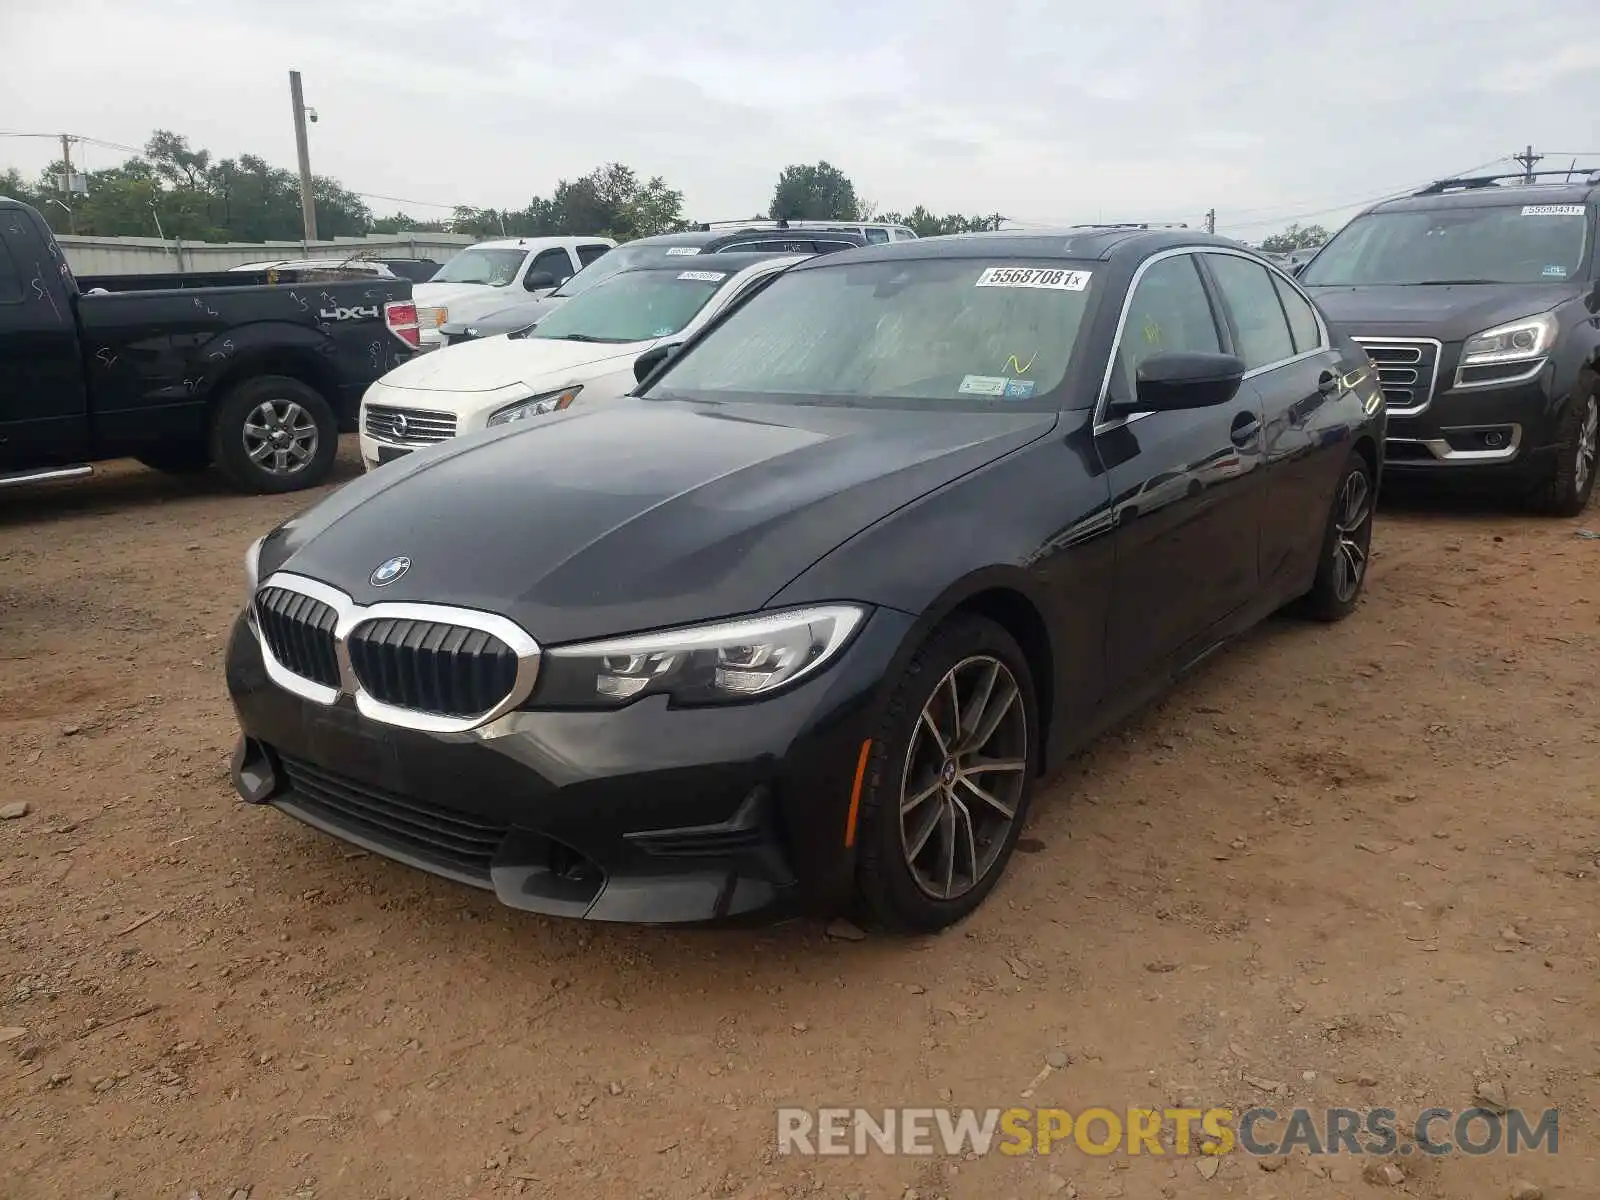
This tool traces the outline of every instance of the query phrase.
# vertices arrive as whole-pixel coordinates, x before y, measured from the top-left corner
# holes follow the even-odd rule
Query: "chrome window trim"
[[[1462,379],[1462,371],[1470,369],[1478,369],[1485,366],[1506,365],[1516,365],[1513,363],[1489,364],[1462,364],[1458,361],[1454,379],[1450,390],[1482,390],[1524,383],[1536,378],[1543,370],[1548,360],[1549,355],[1542,355],[1536,360],[1531,362],[1525,370],[1515,375],[1476,381]]]
[[[1433,346],[1435,354],[1435,362],[1427,398],[1422,404],[1403,407],[1388,406],[1389,415],[1404,417],[1415,416],[1427,410],[1438,392],[1439,376],[1442,365],[1442,354],[1443,344],[1439,339],[1426,337],[1394,337],[1379,335],[1352,336],[1354,341],[1364,349],[1369,344]],[[1382,364],[1377,364],[1379,369],[1378,381],[1380,392],[1382,388]]]
[[[1124,417],[1108,417],[1109,387],[1134,294],[1145,273],[1156,263],[1183,255],[1212,254],[1240,258],[1257,265],[1280,277],[1298,294],[1309,303],[1317,322],[1321,344],[1309,350],[1247,371],[1244,376],[1246,380],[1325,352],[1331,348],[1331,340],[1326,323],[1319,309],[1289,275],[1254,255],[1227,247],[1196,244],[1171,248],[1153,254],[1144,260],[1135,271],[1125,293],[1094,411],[1092,433],[1096,436],[1152,415],[1148,412],[1136,412]],[[1294,333],[1289,328],[1291,347]],[[1285,312],[1286,329],[1289,320]]]
[[[541,655],[539,644],[510,618],[474,609],[421,602],[381,602],[367,606],[358,605],[342,590],[295,573],[277,571],[257,588],[275,587],[293,591],[328,605],[335,611],[334,650],[340,678],[339,688],[330,688],[293,673],[275,658],[255,616],[255,595],[251,599],[251,622],[269,679],[286,690],[317,705],[332,705],[342,696],[349,695],[362,715],[382,723],[427,733],[465,733],[493,721],[520,706],[532,692],[537,681]],[[430,713],[388,704],[368,694],[357,677],[349,653],[348,638],[362,624],[385,619],[434,621],[474,629],[494,636],[511,648],[518,661],[513,686],[505,698],[486,712],[463,718]]]

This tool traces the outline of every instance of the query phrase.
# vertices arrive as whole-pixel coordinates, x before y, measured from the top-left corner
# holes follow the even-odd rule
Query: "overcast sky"
[[[1435,0],[1349,0],[1315,7],[1265,0],[1114,0],[818,0],[784,5],[718,0],[443,0],[436,4],[324,0],[148,0],[63,5],[0,0],[0,44],[9,47],[0,86],[0,130],[76,133],[137,147],[154,127],[174,129],[219,158],[252,151],[291,169],[295,165],[286,71],[299,68],[320,122],[311,127],[312,168],[358,191],[439,203],[516,207],[605,161],[618,160],[684,191],[686,215],[698,220],[747,216],[765,208],[784,164],[829,159],[880,209],[995,212],[1027,222],[1147,219],[1199,221],[1215,206],[1220,230],[1253,240],[1294,219],[1338,223],[1356,203],[1514,152],[1528,142],[1553,152],[1600,151],[1600,27],[1593,0],[1532,0],[1521,12]],[[33,174],[56,154],[54,142],[0,137],[0,163]],[[116,165],[118,152],[86,145],[79,154],[90,168]],[[374,213],[441,211],[368,197]]]

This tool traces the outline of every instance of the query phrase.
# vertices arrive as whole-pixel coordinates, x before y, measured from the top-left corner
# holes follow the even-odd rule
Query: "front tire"
[[[1597,452],[1600,448],[1600,393],[1593,392],[1571,405],[1561,424],[1561,436],[1554,475],[1531,496],[1532,507],[1538,512],[1555,517],[1571,517],[1580,514],[1587,506],[1594,487],[1597,468]]]
[[[1027,816],[1034,780],[1038,726],[1033,679],[1026,658],[1006,629],[987,619],[964,615],[939,628],[914,655],[894,689],[873,746],[860,809],[857,885],[869,922],[895,931],[936,931],[964,918],[982,903],[1002,875]]]
[[[211,455],[228,481],[241,491],[256,493],[284,493],[318,485],[331,473],[338,450],[338,423],[332,408],[320,394],[295,378],[266,375],[249,378],[231,389],[217,404],[212,420]]]
[[[1359,452],[1352,452],[1341,472],[1334,493],[1313,585],[1302,601],[1303,612],[1316,619],[1329,622],[1343,620],[1356,606],[1366,581],[1376,495],[1371,467]]]

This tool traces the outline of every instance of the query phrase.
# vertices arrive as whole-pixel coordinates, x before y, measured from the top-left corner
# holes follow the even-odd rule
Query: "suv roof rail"
[[[1442,194],[1452,190],[1467,190],[1507,185],[1508,180],[1512,186],[1534,179],[1560,176],[1569,179],[1575,175],[1579,177],[1578,182],[1584,184],[1600,184],[1600,168],[1589,167],[1557,169],[1526,172],[1520,171],[1491,175],[1448,178],[1435,181],[1412,194],[1418,196]]]
[[[752,218],[746,219],[721,220],[698,223],[695,228],[702,232],[720,229],[763,228],[828,230],[838,232],[851,232],[863,227],[893,228],[910,230],[908,226],[896,223],[869,220],[865,221],[854,221],[811,219],[779,219]]]
[[[1183,222],[1110,222],[1108,223],[1089,223],[1073,225],[1072,229],[1140,229],[1144,230],[1159,229],[1185,229],[1189,228],[1188,224]]]

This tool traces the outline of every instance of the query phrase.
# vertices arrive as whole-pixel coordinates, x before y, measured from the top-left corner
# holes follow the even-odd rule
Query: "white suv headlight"
[[[495,411],[487,420],[486,425],[491,427],[563,410],[571,404],[582,390],[582,385],[575,385],[564,389],[523,399]]]
[[[1460,368],[1488,366],[1506,363],[1529,362],[1548,354],[1558,332],[1558,322],[1552,313],[1544,313],[1486,330],[1466,339],[1460,361]]]
[[[762,614],[657,632],[548,648],[542,654],[533,708],[615,708],[649,695],[666,694],[681,704],[714,704],[761,698],[816,672],[846,645],[868,612],[860,605],[841,603]]]

